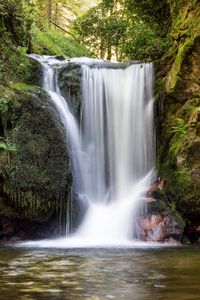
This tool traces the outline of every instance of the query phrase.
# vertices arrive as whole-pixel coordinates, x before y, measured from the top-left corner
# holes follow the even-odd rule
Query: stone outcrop
[[[140,240],[154,242],[168,243],[173,245],[180,244],[183,238],[185,223],[183,219],[176,209],[172,202],[170,202],[165,192],[166,188],[169,183],[165,180],[157,180],[150,188],[146,195],[145,203],[141,206],[146,209],[141,210],[139,215],[136,219],[134,223],[135,229],[135,236]]]
[[[187,220],[192,222],[196,227],[200,222],[200,17],[199,13],[200,9],[200,5],[199,1],[192,1],[188,0],[179,2],[169,1],[171,7],[172,25],[169,36],[172,40],[171,46],[160,62],[159,70],[157,74],[157,84],[159,87],[157,91],[158,99],[157,106],[158,138],[159,174],[162,178],[166,178],[169,182],[166,188],[166,195],[176,208],[184,217]]]

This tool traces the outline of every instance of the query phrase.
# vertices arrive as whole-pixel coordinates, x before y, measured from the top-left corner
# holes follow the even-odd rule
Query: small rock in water
[[[171,237],[169,238],[164,240],[164,244],[166,245],[175,246],[179,246],[182,244],[180,242]]]
[[[56,59],[62,61],[66,59],[62,56],[55,56]]]

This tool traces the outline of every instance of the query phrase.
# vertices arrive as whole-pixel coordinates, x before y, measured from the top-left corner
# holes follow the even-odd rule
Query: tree
[[[159,0],[161,1],[155,0],[125,0],[124,2],[127,11],[131,12],[133,11],[139,15],[142,20],[146,21],[149,25],[154,24],[158,24],[160,28],[166,25],[170,16],[170,8],[169,4],[167,0]]]
[[[26,4],[23,0],[7,0],[9,1],[0,0],[0,26],[1,30],[0,43],[0,48],[2,44],[3,46],[3,42],[1,39],[6,36],[2,33],[7,32],[7,38],[12,40],[13,44],[19,46],[25,46],[29,49],[30,37],[30,31],[32,23],[32,8],[29,1],[28,0]]]
[[[91,5],[92,1],[90,0],[32,0],[33,5],[34,4],[37,11],[36,18],[37,18],[39,22],[39,26],[43,27],[42,26],[43,21],[44,23],[44,19],[47,19],[51,25],[52,24],[57,25],[64,28],[65,29],[69,26],[70,22],[76,18],[78,16],[86,11]],[[39,14],[39,18],[38,19],[38,14]]]
[[[73,29],[77,34],[81,41],[89,45],[93,52],[95,52],[99,57],[109,59],[113,58],[119,60],[146,60],[155,59],[161,56],[165,48],[166,44],[165,39],[161,39],[161,33],[167,21],[169,13],[166,0],[163,0],[158,3],[154,0],[102,0],[99,5],[91,9],[82,16],[76,19],[73,25]],[[165,3],[164,7],[159,3]],[[160,16],[158,16],[160,11]]]
[[[91,9],[84,15],[76,20],[73,25],[73,30],[77,33],[79,37],[84,43],[89,45],[95,53],[102,58],[111,59],[111,56],[117,56],[118,54],[117,50],[119,46],[123,39],[127,26],[127,21],[123,12],[123,7],[121,6],[119,1],[104,1],[97,6]]]
[[[52,17],[52,0],[48,0],[47,3],[47,17],[49,21],[49,25],[51,25]]]

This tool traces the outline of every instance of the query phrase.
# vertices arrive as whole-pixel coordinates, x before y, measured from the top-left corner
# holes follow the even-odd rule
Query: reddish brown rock
[[[174,216],[163,214],[165,213],[161,214],[154,215],[150,215],[146,217],[141,217],[137,220],[136,229],[137,234],[138,238],[147,241],[164,242],[166,239],[171,238],[175,239],[176,241],[180,241],[182,237],[183,231],[182,227],[176,221]]]

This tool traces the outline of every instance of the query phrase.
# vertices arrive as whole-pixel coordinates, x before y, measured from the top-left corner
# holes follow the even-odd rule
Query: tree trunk
[[[58,4],[56,1],[55,14],[55,28],[56,28],[58,21]]]
[[[104,44],[103,39],[101,39],[100,50],[100,58],[103,59],[104,59],[105,53],[105,48]]]
[[[52,16],[52,0],[47,0],[47,17],[49,21],[49,26],[51,26]]]
[[[111,37],[109,37],[107,51],[107,60],[111,60],[112,56],[112,44]],[[109,12],[109,16],[112,16],[113,15],[114,3],[114,1],[110,7]]]
[[[112,49],[111,45],[108,45],[107,52],[107,60],[111,60],[112,56]]]

